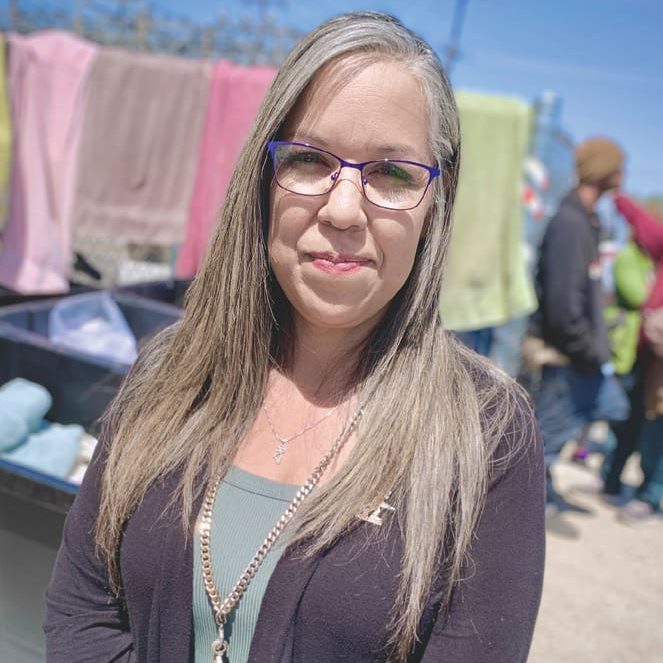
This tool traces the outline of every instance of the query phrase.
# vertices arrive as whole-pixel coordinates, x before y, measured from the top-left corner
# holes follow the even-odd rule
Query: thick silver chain
[[[221,663],[228,650],[228,645],[224,630],[227,618],[237,605],[266,557],[301,504],[312,491],[331,462],[356,427],[362,414],[362,408],[359,407],[319,463],[313,470],[306,481],[299,489],[291,502],[263,542],[227,597],[222,600],[213,574],[211,552],[211,527],[214,504],[221,477],[208,487],[204,498],[200,523],[200,544],[203,582],[211,605],[217,629],[217,638],[212,645],[212,663]]]

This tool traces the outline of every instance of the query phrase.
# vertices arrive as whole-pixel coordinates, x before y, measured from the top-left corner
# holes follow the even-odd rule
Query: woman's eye
[[[293,155],[295,160],[305,163],[316,163],[320,161],[320,155],[312,152],[304,152]]]
[[[401,167],[392,163],[382,163],[374,172],[380,175],[399,180],[405,183],[409,183],[412,179],[409,173]]]
[[[284,160],[285,163],[295,165],[302,164],[306,165],[310,164],[319,165],[327,165],[327,161],[322,154],[311,151],[299,151],[293,152],[287,154]]]

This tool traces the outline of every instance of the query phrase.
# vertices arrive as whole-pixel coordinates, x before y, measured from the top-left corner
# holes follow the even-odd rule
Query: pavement
[[[554,469],[555,485],[571,507],[547,519],[547,551],[543,598],[528,663],[663,663],[663,516],[635,525],[627,525],[617,520],[617,508],[603,501],[598,491],[597,469],[602,459],[599,454],[592,455],[585,466],[570,461],[571,444]],[[639,481],[638,457],[629,460],[624,476],[627,489],[632,492]]]

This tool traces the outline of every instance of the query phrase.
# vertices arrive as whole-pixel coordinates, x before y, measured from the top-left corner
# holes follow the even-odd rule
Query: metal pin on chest
[[[382,515],[381,515],[383,511],[393,512],[397,509],[391,505],[386,502],[386,500],[390,495],[386,495],[384,500],[380,503],[376,509],[366,515],[360,516],[361,519],[365,521],[373,524],[378,526],[382,526],[383,522]]]

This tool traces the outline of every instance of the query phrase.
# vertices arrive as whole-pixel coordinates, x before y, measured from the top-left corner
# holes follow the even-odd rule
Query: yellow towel
[[[11,117],[7,87],[6,73],[7,69],[6,56],[6,42],[0,33],[0,233],[4,227],[8,209],[8,201],[11,155]]]
[[[460,113],[462,141],[460,178],[454,217],[454,226],[440,304],[441,315],[446,328],[460,331],[471,330],[500,324],[533,311],[536,305],[535,295],[527,270],[524,252],[523,229],[524,212],[521,200],[523,164],[529,145],[532,118],[531,107],[519,99],[467,92],[457,92],[456,97]]]

